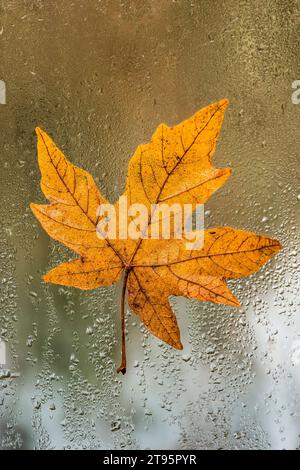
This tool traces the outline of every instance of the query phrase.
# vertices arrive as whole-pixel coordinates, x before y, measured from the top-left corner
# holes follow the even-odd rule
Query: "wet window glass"
[[[278,449],[299,447],[300,351],[299,272],[300,137],[299,130],[300,107],[299,10],[297,1],[174,0],[78,1],[8,0],[0,4],[0,167],[1,270],[0,287],[0,449]],[[160,122],[173,126],[193,115],[198,109],[224,98],[230,99],[214,158],[216,167],[232,167],[232,175],[205,205],[205,227],[233,226],[279,239],[284,249],[252,276],[229,281],[229,286],[242,303],[238,308],[178,297],[170,299],[180,327],[183,351],[176,350],[148,333],[136,315],[126,308],[127,374],[117,374],[121,349],[120,300],[122,292],[119,284],[89,291],[43,283],[42,275],[60,263],[75,257],[73,252],[47,235],[29,209],[30,202],[46,203],[41,190],[34,129],[37,125],[50,135],[72,162],[90,173],[105,197],[114,203],[124,190],[128,163],[138,145],[149,141]]]

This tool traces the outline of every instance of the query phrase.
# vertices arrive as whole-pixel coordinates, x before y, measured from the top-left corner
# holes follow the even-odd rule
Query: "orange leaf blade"
[[[195,204],[195,199],[199,205],[205,203],[212,193],[224,184],[231,173],[229,168],[217,169],[212,166],[211,161],[223,120],[225,110],[228,104],[228,100],[222,100],[201,110],[190,118],[174,127],[169,127],[164,124],[160,125],[152,137],[150,143],[139,146],[129,164],[127,182],[126,193],[131,204],[136,202],[146,204],[166,202],[170,204],[174,202]]]
[[[157,275],[156,279],[149,273],[149,269],[139,270],[135,269],[130,272],[128,282],[128,302],[130,307],[141,319],[148,330],[153,334],[165,342],[177,349],[182,349],[182,345],[180,339],[180,334],[176,318],[169,304],[168,300],[169,292],[163,284],[157,285]]]
[[[111,260],[107,263],[103,262],[101,266],[99,262],[96,267],[94,261],[84,261],[80,259],[61,264],[50,271],[43,277],[44,281],[48,283],[63,285],[79,288],[84,290],[88,290],[113,284],[120,279],[122,271],[122,265],[118,264],[118,259]]]
[[[122,343],[122,363],[119,371],[126,371],[125,337],[125,295],[127,286],[129,306],[141,319],[148,330],[154,335],[175,348],[182,349],[178,324],[169,302],[170,295],[179,296],[237,307],[241,304],[226,285],[226,278],[239,278],[254,273],[275,255],[281,248],[281,244],[276,240],[249,232],[228,227],[208,229],[204,233],[204,246],[200,249],[191,249],[191,239],[176,239],[174,226],[168,239],[131,238],[110,234],[111,238],[99,239],[96,230],[99,219],[97,209],[107,202],[99,192],[91,175],[68,161],[49,136],[37,127],[38,145],[38,159],[41,172],[41,187],[50,204],[30,204],[33,213],[50,236],[79,254],[81,258],[57,266],[44,276],[45,282],[85,289],[92,289],[112,284],[118,281],[125,269],[121,305]],[[200,110],[190,118],[173,127],[162,124],[158,127],[149,143],[139,146],[129,163],[126,188],[127,204],[143,204],[146,210],[147,235],[166,219],[174,220],[185,204],[197,205],[205,203],[212,194],[225,183],[232,171],[228,168],[214,168],[212,160],[228,100],[222,100]],[[128,219],[126,213],[127,229],[132,222],[134,230],[139,226],[132,213]],[[175,213],[163,216],[163,209],[176,206]],[[159,216],[151,220],[153,203]],[[121,198],[113,209],[117,211],[121,204]],[[116,224],[122,216],[116,212]]]

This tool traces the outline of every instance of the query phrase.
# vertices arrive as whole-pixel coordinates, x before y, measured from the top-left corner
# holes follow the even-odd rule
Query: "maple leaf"
[[[78,259],[57,266],[43,277],[46,282],[86,289],[92,289],[115,283],[123,276],[121,307],[122,341],[122,360],[118,372],[126,373],[125,328],[125,298],[127,290],[128,304],[132,311],[139,316],[148,330],[153,334],[175,348],[182,349],[177,321],[169,303],[170,295],[180,296],[238,307],[239,302],[226,285],[226,278],[237,278],[254,273],[277,252],[281,249],[280,243],[270,238],[228,227],[209,229],[204,231],[204,246],[199,250],[186,248],[185,239],[177,239],[172,232],[170,240],[142,238],[132,239],[108,238],[102,239],[97,236],[96,228],[99,221],[98,207],[108,203],[99,192],[90,174],[69,162],[46,133],[37,127],[38,145],[38,159],[41,172],[41,188],[50,203],[45,205],[31,204],[33,212],[49,235],[80,255]],[[197,204],[204,204],[214,191],[221,187],[230,175],[231,169],[216,169],[211,162],[228,100],[222,100],[201,110],[189,119],[174,127],[161,124],[152,137],[150,143],[139,146],[129,163],[125,194],[130,204],[139,203],[150,209],[161,204],[191,204],[194,209]],[[148,219],[147,228],[153,222]]]

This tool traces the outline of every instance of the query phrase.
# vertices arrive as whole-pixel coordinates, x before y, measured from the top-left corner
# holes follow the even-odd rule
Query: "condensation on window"
[[[299,447],[300,421],[300,330],[299,293],[300,106],[292,102],[292,83],[299,78],[299,13],[297,1],[175,0],[78,1],[74,2],[8,0],[0,4],[0,77],[6,100],[0,99],[1,290],[0,331],[0,448],[5,449],[128,449],[139,448],[162,449],[293,449]],[[87,292],[42,283],[42,273],[74,255],[43,231],[29,209],[30,201],[44,201],[40,188],[34,128],[38,125],[48,132],[74,163],[90,172],[106,197],[114,202],[124,189],[128,161],[138,144],[148,141],[159,123],[176,124],[206,105],[223,98],[230,100],[215,157],[217,166],[233,167],[233,175],[205,206],[205,226],[210,227],[226,225],[267,234],[280,240],[285,248],[262,269],[251,277],[229,282],[230,286],[243,305],[238,309],[179,298],[171,299],[182,331],[183,351],[176,351],[148,334],[133,313],[127,311],[128,371],[124,377],[115,373],[120,359],[119,285]]]

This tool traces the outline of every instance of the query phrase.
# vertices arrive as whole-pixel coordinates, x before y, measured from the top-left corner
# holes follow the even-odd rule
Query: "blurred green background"
[[[7,345],[7,363],[0,370],[0,448],[49,449],[113,449],[125,448],[176,449],[299,448],[300,420],[300,333],[299,296],[300,105],[291,104],[292,82],[300,77],[300,25],[299,2],[294,0],[143,0],[2,0],[0,7],[0,79],[6,83],[6,104],[0,104],[1,286],[0,335]],[[282,241],[285,249],[257,274],[229,284],[244,306],[237,309],[178,298],[173,301],[181,330],[184,350],[176,351],[145,333],[137,317],[127,312],[128,372],[123,378],[115,373],[120,357],[119,286],[87,292],[44,284],[40,278],[48,269],[73,256],[67,249],[50,239],[35,220],[28,206],[31,201],[44,202],[40,188],[34,127],[38,125],[48,132],[71,160],[91,173],[104,194],[112,201],[116,200],[124,188],[127,164],[137,145],[148,140],[159,123],[176,124],[204,106],[222,98],[230,100],[215,158],[216,165],[233,167],[233,176],[206,204],[205,223],[207,227],[227,225],[267,234]],[[7,369],[14,377],[5,379]]]

